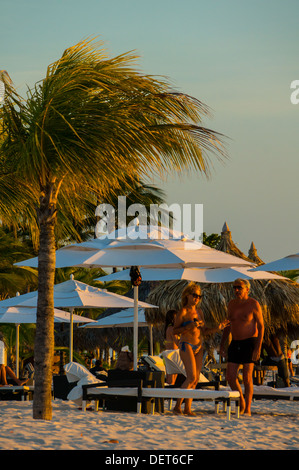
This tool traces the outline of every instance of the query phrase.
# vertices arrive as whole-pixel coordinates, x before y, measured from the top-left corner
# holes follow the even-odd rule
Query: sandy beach
[[[92,411],[82,412],[74,402],[55,399],[53,403],[53,416],[52,421],[32,420],[32,401],[0,401],[0,419],[1,425],[0,450],[98,450],[118,452],[136,450],[184,450],[189,452],[201,450],[299,450],[298,426],[299,422],[299,401],[289,401],[257,400],[252,403],[252,417],[241,416],[238,420],[233,413],[230,421],[226,420],[226,415],[223,411],[218,415],[214,413],[214,406],[212,402],[194,402],[193,407],[197,417],[176,416],[166,407],[165,414],[137,414],[132,412]]]

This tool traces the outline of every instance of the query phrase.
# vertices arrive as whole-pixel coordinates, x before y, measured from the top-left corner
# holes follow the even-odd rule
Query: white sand
[[[57,400],[53,400],[53,416],[52,421],[32,420],[32,402],[0,401],[0,450],[107,450],[111,451],[134,450],[186,450],[190,451],[207,450],[299,450],[299,401],[287,401],[257,400],[252,404],[252,417],[241,416],[238,420],[232,413],[232,419],[227,421],[225,413],[215,414],[213,402],[194,402],[192,408],[197,413],[196,417],[177,416],[166,409],[165,413],[152,415],[123,412],[102,411],[96,412],[82,412],[74,402]],[[112,440],[119,442],[108,442]]]

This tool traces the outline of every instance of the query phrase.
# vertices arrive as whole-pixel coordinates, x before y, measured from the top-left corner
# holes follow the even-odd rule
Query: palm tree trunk
[[[52,420],[52,395],[51,391],[52,381],[52,373],[54,346],[54,287],[55,265],[55,238],[54,231],[56,220],[56,211],[55,204],[51,203],[51,190],[48,194],[41,198],[39,211],[38,211],[40,230],[40,241],[38,267],[38,292],[37,315],[36,333],[34,355],[35,377],[35,389],[33,403],[33,418],[37,419]]]

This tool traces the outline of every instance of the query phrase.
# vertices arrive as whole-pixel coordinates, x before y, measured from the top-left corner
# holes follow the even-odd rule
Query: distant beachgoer
[[[15,374],[10,367],[6,365],[6,348],[4,340],[3,342],[3,337],[1,333],[0,336],[0,387],[9,385],[7,381],[8,376],[13,379],[16,384],[20,386],[25,384],[28,380],[29,379],[21,380],[15,375]]]
[[[288,372],[287,361],[284,355],[283,355],[279,340],[273,333],[272,335],[265,337],[262,346],[262,357],[264,358],[261,365],[272,365],[277,366],[278,372],[278,376],[283,380],[285,387],[290,387],[290,382]],[[264,355],[263,350],[267,353],[267,356]]]
[[[184,364],[186,372],[186,379],[180,388],[187,389],[195,389],[197,385],[202,367],[203,355],[203,339],[205,334],[211,334],[224,328],[228,322],[226,321],[215,328],[206,328],[203,312],[199,306],[202,297],[200,287],[194,283],[190,283],[184,290],[182,294],[182,307],[178,312],[176,316],[173,332],[177,335],[181,335],[179,344],[180,356]],[[192,399],[185,399],[185,404],[184,415],[195,416],[191,409]],[[182,414],[181,407],[183,399],[178,399],[173,411],[177,414]]]
[[[288,347],[287,355],[288,369],[291,377],[293,377],[295,375],[292,362],[291,358],[292,354],[292,350],[289,348]]]
[[[179,345],[179,336],[174,334],[173,331],[174,323],[176,314],[176,310],[169,310],[166,315],[164,333],[165,340],[164,342],[166,351],[167,350],[173,350],[178,349]],[[170,385],[174,385],[176,381],[177,377],[178,374],[167,374],[166,372],[166,377],[165,379],[166,383]]]
[[[102,362],[101,360],[96,360],[94,365],[91,369],[90,367],[90,371],[93,375],[97,375],[97,373],[102,372],[107,372],[105,368],[103,367]]]
[[[165,340],[164,342],[166,351],[167,350],[169,350],[178,349],[179,345],[179,336],[174,334],[173,331],[175,318],[176,314],[176,310],[169,310],[166,315],[164,333]]]
[[[124,346],[121,350],[118,357],[115,367],[115,369],[126,370],[133,370],[133,355],[130,350],[128,346]]]
[[[13,379],[16,384],[20,386],[21,386],[27,383],[28,379],[20,380],[15,374],[9,366],[4,366],[6,365],[2,364],[0,366],[0,387],[9,385],[7,381],[7,378],[8,376]]]
[[[250,284],[247,280],[240,279],[236,279],[233,286],[235,295],[235,299],[231,300],[228,305],[228,319],[231,323],[224,329],[220,347],[220,354],[225,356],[226,352],[224,346],[231,332],[232,339],[227,352],[227,363],[226,377],[232,390],[240,391],[240,412],[251,416],[251,405],[253,394],[253,375],[254,363],[259,360],[264,332],[264,325],[261,307],[257,301],[249,296]],[[243,378],[245,390],[245,400],[238,378],[238,372],[241,364],[243,364]]]

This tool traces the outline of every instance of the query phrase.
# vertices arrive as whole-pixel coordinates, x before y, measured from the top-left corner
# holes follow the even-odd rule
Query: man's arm
[[[231,300],[228,304],[227,315],[227,321],[229,321],[229,323],[223,330],[223,332],[220,344],[219,350],[220,356],[226,356],[226,352],[225,345],[229,336],[231,332],[231,322],[230,324],[231,316],[231,306],[232,302]]]
[[[225,345],[229,336],[229,335],[231,331],[231,326],[230,324],[225,328],[224,328],[220,344],[219,350],[220,356],[226,356],[226,352]]]
[[[225,329],[229,326],[229,322],[230,323],[228,319],[227,319],[222,322],[216,327],[211,328],[205,327],[203,329],[203,334],[207,336],[223,330],[224,333]]]
[[[257,301],[256,304],[256,309],[254,315],[256,321],[258,332],[257,341],[255,349],[253,353],[253,361],[257,361],[260,357],[262,344],[264,335],[264,324],[262,312],[260,305]]]

